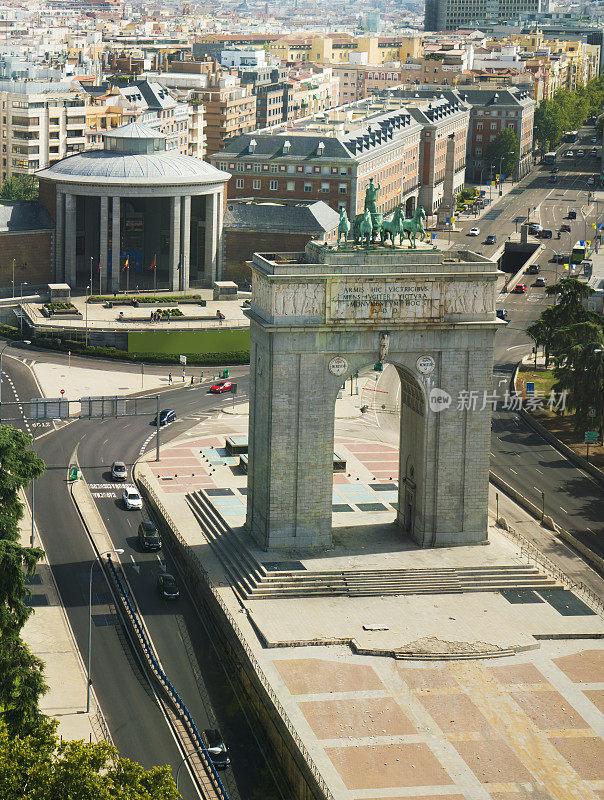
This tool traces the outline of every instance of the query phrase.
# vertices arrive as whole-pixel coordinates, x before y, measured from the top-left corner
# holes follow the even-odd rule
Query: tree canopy
[[[82,741],[60,741],[56,733],[57,722],[53,720],[44,720],[29,735],[12,737],[7,727],[0,722],[0,796],[4,800],[86,800],[176,800],[179,796],[168,766],[156,767],[146,770],[141,765],[119,756],[117,749],[105,742],[89,743]]]
[[[520,153],[519,141],[516,132],[510,127],[505,127],[498,135],[488,146],[486,152],[486,164],[492,164],[499,169],[501,164],[501,172],[505,175],[510,175],[514,173],[517,166]]]
[[[19,174],[6,179],[2,184],[0,191],[0,198],[2,199],[20,202],[31,201],[37,201],[39,196],[39,183],[37,178],[32,175],[19,175]]]
[[[586,85],[578,87],[573,91],[561,89],[554,93],[553,97],[545,99],[536,107],[534,119],[534,137],[545,149],[553,149],[561,140],[564,132],[578,129],[590,115],[596,116],[600,114],[604,104],[604,78],[600,77],[589,81]]]

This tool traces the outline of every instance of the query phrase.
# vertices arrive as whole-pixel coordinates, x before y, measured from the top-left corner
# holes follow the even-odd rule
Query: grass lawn
[[[573,426],[574,415],[569,413],[562,416],[554,412],[550,412],[547,408],[531,411],[533,417],[551,433],[582,457],[586,457],[587,449],[584,440],[583,432],[579,433],[575,431]],[[522,366],[518,372],[516,387],[521,396],[526,397],[525,392],[526,382],[535,382],[535,393],[548,397],[555,381],[553,371]],[[589,445],[589,461],[600,469],[604,470],[604,448],[600,445]]]

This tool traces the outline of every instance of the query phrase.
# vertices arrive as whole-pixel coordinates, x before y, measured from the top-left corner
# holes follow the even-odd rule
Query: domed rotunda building
[[[185,290],[190,286],[209,286],[222,275],[222,222],[226,184],[230,175],[199,159],[166,151],[166,136],[147,126],[133,123],[104,133],[104,149],[81,152],[63,159],[37,173],[40,183],[40,202],[55,211],[56,229],[54,249],[55,281],[68,283],[72,287],[89,285],[92,272],[92,291],[96,292],[99,279],[102,292],[131,288],[167,288],[174,291]]]

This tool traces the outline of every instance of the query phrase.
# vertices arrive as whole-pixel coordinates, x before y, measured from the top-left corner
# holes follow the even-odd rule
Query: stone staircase
[[[506,589],[536,589],[557,587],[557,582],[531,565],[516,565],[432,568],[428,569],[377,569],[320,571],[268,570],[258,561],[235,531],[230,528],[202,490],[187,495],[187,500],[207,539],[226,571],[233,588],[242,600],[326,596],[376,596],[410,594],[438,594],[488,591],[494,592]]]

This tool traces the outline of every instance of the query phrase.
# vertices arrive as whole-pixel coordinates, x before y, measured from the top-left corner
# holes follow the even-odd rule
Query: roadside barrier
[[[199,758],[210,781],[216,797],[220,800],[229,800],[229,796],[211,760],[205,744],[187,707],[161,667],[154,654],[148,638],[139,620],[138,613],[133,606],[127,591],[111,558],[106,561],[110,574],[119,594],[123,609],[137,639],[139,647],[154,677],[155,681],[176,711],[185,728]]]

